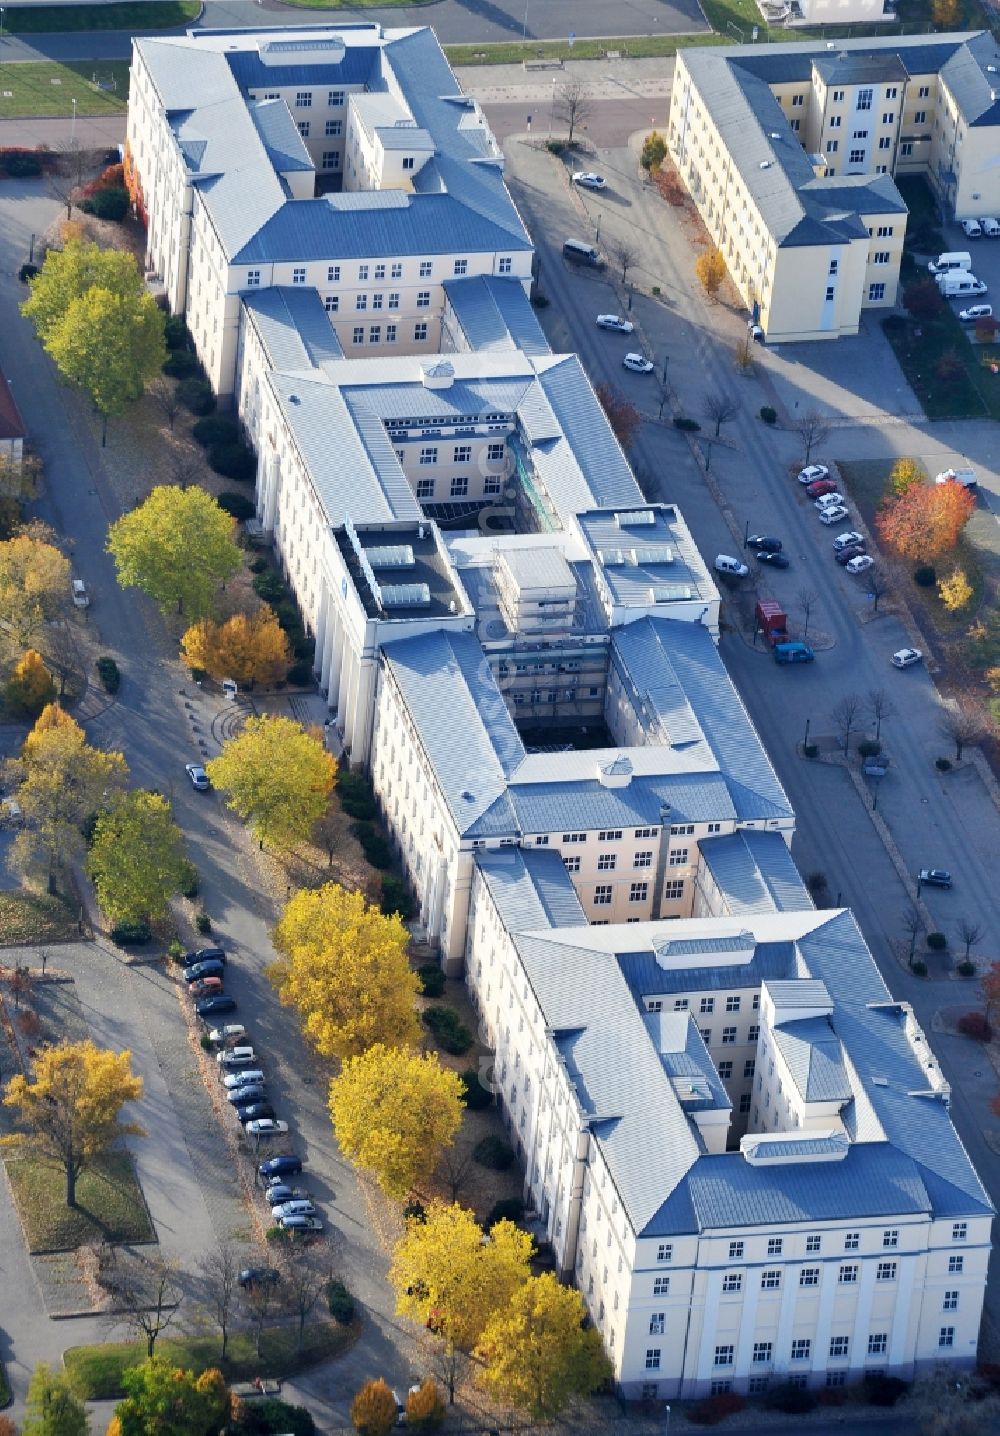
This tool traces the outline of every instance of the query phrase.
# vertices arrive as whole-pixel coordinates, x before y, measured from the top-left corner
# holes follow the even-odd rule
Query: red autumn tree
[[[633,442],[637,430],[642,420],[642,415],[635,405],[626,399],[614,386],[607,383],[599,383],[595,391],[615,435],[623,449],[628,450]]]
[[[940,291],[934,279],[928,276],[917,280],[906,288],[903,298],[903,303],[914,319],[928,321],[936,317],[942,309],[944,304]]]
[[[986,1002],[986,1020],[992,1025],[997,1008],[1000,1003],[1000,962],[994,961],[981,979],[981,989]]]
[[[917,561],[935,558],[953,548],[975,508],[975,499],[961,484],[951,482],[943,484],[913,486],[902,495],[883,506],[876,517],[876,524],[881,538],[901,556]]]

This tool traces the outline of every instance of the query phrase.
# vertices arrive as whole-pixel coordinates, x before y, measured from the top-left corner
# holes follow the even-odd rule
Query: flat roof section
[[[439,546],[433,525],[429,523],[356,529],[349,524],[335,531],[336,541],[369,617],[384,622],[429,618],[456,617],[469,611],[468,600],[456,580],[445,550]]]

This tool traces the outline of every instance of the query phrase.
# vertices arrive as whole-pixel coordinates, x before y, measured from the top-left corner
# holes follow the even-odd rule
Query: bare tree
[[[75,141],[59,154],[53,166],[48,179],[48,187],[51,194],[66,206],[66,220],[71,219],[75,192],[82,186],[88,167],[93,163],[93,153],[82,149]]]
[[[293,1247],[290,1243],[284,1252],[281,1263],[282,1280],[281,1293],[283,1306],[297,1319],[297,1350],[301,1351],[307,1318],[312,1313],[332,1276],[332,1270],[328,1250],[304,1246]]]
[[[267,1281],[253,1283],[242,1292],[243,1304],[251,1321],[254,1335],[255,1354],[259,1357],[262,1332],[267,1318],[274,1312],[277,1298],[273,1285]]]
[[[173,452],[170,463],[172,481],[179,487],[186,487],[199,484],[203,478],[203,460],[198,450],[188,446]]]
[[[855,691],[842,696],[830,711],[830,715],[842,736],[845,754],[849,753],[849,742],[851,733],[855,727],[861,703],[860,697]]]
[[[117,1310],[112,1316],[113,1323],[124,1322],[137,1336],[145,1337],[147,1358],[153,1358],[156,1340],[175,1321],[182,1299],[174,1265],[160,1256],[148,1257],[132,1255],[116,1262],[109,1284],[114,1296]]]
[[[873,688],[868,691],[867,700],[867,707],[875,724],[875,737],[876,741],[880,740],[881,723],[886,719],[895,715],[896,711],[887,692],[881,688]]]
[[[176,418],[180,408],[180,402],[178,396],[178,385],[171,379],[164,375],[153,381],[149,386],[148,391],[167,422],[171,433],[173,432]]]
[[[218,1248],[207,1256],[203,1265],[205,1279],[206,1305],[221,1334],[222,1341],[220,1359],[226,1361],[228,1341],[234,1315],[234,1307],[239,1288],[239,1258],[234,1248],[228,1244],[220,1244]]]
[[[802,440],[804,449],[804,464],[809,465],[813,451],[825,441],[829,435],[830,427],[823,415],[812,409],[793,423],[792,427],[799,435]]]
[[[964,917],[958,924],[959,936],[965,947],[965,960],[969,962],[971,948],[985,935],[985,928],[981,923]]]
[[[902,928],[908,939],[908,964],[912,969],[917,938],[923,929],[923,922],[917,910],[912,904],[903,909],[900,920]]]
[[[454,1145],[443,1152],[437,1172],[449,1190],[451,1201],[456,1201],[467,1183],[475,1167],[472,1147]]]
[[[613,258],[620,269],[623,285],[626,281],[629,269],[635,265],[639,256],[639,249],[627,239],[615,239],[609,243],[608,247]]]
[[[555,104],[555,116],[567,125],[567,143],[572,144],[576,127],[585,123],[593,112],[593,102],[581,81],[573,79],[557,89]]]
[[[46,664],[59,680],[58,696],[61,701],[64,697],[69,679],[76,677],[81,680],[81,687],[85,686],[84,673],[74,626],[63,619],[46,624],[39,640],[40,645]]]
[[[704,405],[704,413],[715,425],[714,431],[716,438],[720,435],[721,425],[734,419],[741,409],[740,399],[722,394],[708,396]]]
[[[334,858],[343,841],[343,826],[337,807],[331,806],[327,811],[319,816],[314,823],[311,832],[311,841],[328,855],[328,867],[332,867]]]
[[[894,584],[891,573],[883,564],[876,562],[868,571],[866,577],[867,592],[873,601],[872,612],[877,612],[880,599],[892,591]]]
[[[983,727],[978,715],[975,711],[964,706],[945,709],[939,721],[939,731],[955,745],[955,762],[961,761],[965,747],[979,742],[983,734]]]
[[[811,613],[819,598],[818,592],[807,587],[802,587],[797,591],[796,598],[803,615],[804,622],[803,629],[803,641],[807,638]]]

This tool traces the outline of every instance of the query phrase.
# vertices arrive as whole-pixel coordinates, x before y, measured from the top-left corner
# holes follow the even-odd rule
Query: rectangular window
[[[734,1026],[727,1026],[723,1028],[722,1041],[723,1045],[735,1045],[737,1038],[737,1028]]]
[[[649,1328],[649,1334],[656,1334],[660,1335],[664,1334],[665,1328],[665,1312],[650,1313]]]
[[[739,995],[729,995],[726,999],[726,1013],[739,1013],[741,1000]]]
[[[672,1244],[660,1243],[657,1248],[656,1258],[657,1262],[668,1262],[672,1261],[672,1253],[673,1251]]]
[[[782,1254],[783,1246],[783,1239],[779,1237],[773,1237],[768,1239],[767,1256],[777,1256]]]
[[[879,265],[884,265],[890,263],[890,252],[886,251],[875,251],[872,257],[872,263]]]
[[[399,292],[394,292],[390,291],[388,295],[387,300],[387,308],[391,310],[398,310],[400,306],[400,296]]]
[[[374,265],[374,279],[377,281],[384,281],[386,274],[386,267],[384,263]]]
[[[562,838],[563,844],[576,844],[585,842],[587,838],[587,833],[564,833]]]
[[[433,498],[435,486],[435,481],[432,479],[417,479],[416,494],[419,499],[428,499]]]
[[[363,264],[359,266],[358,273],[358,278],[359,282],[364,282],[368,280],[369,276],[369,264]]]
[[[898,94],[898,88],[895,86],[890,86],[886,88],[885,95],[885,100],[892,100],[897,98]]]
[[[819,1253],[821,1249],[821,1238],[819,1234],[811,1234],[806,1237],[806,1244],[805,1248],[807,1253]]]
[[[752,1377],[748,1379],[748,1394],[753,1395],[759,1395],[763,1394],[768,1390],[769,1384],[769,1378],[765,1376]]]
[[[337,313],[339,310],[339,296],[335,295],[327,295],[324,299],[324,307],[327,313]]]
[[[322,157],[322,169],[328,171],[340,169],[340,156],[338,151],[324,151]]]
[[[894,1261],[887,1261],[877,1263],[877,1281],[891,1281],[895,1280],[897,1271],[897,1263]]]
[[[327,273],[327,283],[334,283],[339,282],[341,275],[341,269],[340,265],[329,265]]]
[[[830,128],[840,128],[842,125],[842,118],[840,115],[831,117],[830,122]]]
[[[801,120],[797,117],[790,120],[790,126],[793,132],[798,132],[801,127]]]
[[[247,283],[248,287],[256,287],[260,285],[261,279],[261,271],[258,269],[250,269],[247,274]]]
[[[894,227],[891,225],[884,225],[877,228],[877,237],[882,238],[892,237],[894,232]]]
[[[943,1303],[943,1309],[947,1311],[954,1311],[958,1309],[959,1297],[959,1290],[946,1290],[944,1294]]]
[[[653,1292],[654,1296],[664,1295],[669,1294],[670,1280],[670,1276],[655,1276],[653,1283]]]
[[[663,891],[663,901],[678,901],[683,898],[685,886],[684,880],[680,879],[669,879],[664,882]]]
[[[501,275],[509,275],[512,271],[512,259],[509,257],[501,257],[498,262],[498,273]]]
[[[839,260],[834,259],[829,262],[828,276],[833,277],[838,274],[839,264]]]
[[[804,104],[804,95],[800,94],[792,95],[792,107],[802,107]]]
[[[383,307],[383,302],[384,296],[380,291],[372,295],[372,310],[381,310]]]
[[[914,113],[913,121],[917,124],[924,124],[926,121],[926,111],[922,110],[919,110]]]
[[[668,858],[668,866],[683,866],[688,864],[689,858],[689,850],[687,847],[670,851]]]
[[[376,325],[369,328],[369,344],[379,344],[381,341],[381,326]]]
[[[570,873],[579,873],[581,860],[579,854],[574,855],[564,855],[563,860],[566,871]]]
[[[711,822],[706,825],[706,830],[709,835],[721,833],[722,826],[721,822]]]
[[[694,835],[694,824],[680,824],[669,827],[671,835]]]
[[[894,1249],[898,1248],[899,1242],[899,1233],[898,1229],[885,1229],[883,1233],[882,1243],[883,1249]]]
[[[648,883],[642,882],[633,882],[630,886],[630,894],[629,901],[632,903],[641,903],[647,901],[648,897]]]
[[[849,1352],[849,1337],[845,1335],[831,1337],[829,1353],[831,1359],[847,1359]]]
[[[390,279],[400,279],[402,276],[402,271],[403,267],[401,262],[394,262],[391,264],[390,275]]]
[[[864,151],[859,149],[852,149],[849,153],[849,158],[848,163],[851,165],[859,165],[863,163],[865,158]]]
[[[615,871],[617,863],[617,855],[613,853],[600,853],[598,857],[597,866],[597,871]]]
[[[800,1287],[806,1287],[817,1286],[819,1282],[819,1267],[805,1267],[800,1272],[799,1281]]]
[[[849,1232],[845,1234],[844,1245],[844,1250],[858,1250],[860,1243],[860,1234],[857,1232]]]
[[[343,123],[341,120],[326,120],[324,130],[326,137],[340,137],[342,133]]]
[[[743,1278],[741,1273],[726,1273],[723,1279],[722,1289],[724,1293],[734,1293],[742,1291]]]
[[[299,91],[296,93],[295,108],[310,108],[312,105],[313,96],[311,91]]]
[[[874,1333],[869,1335],[868,1340],[868,1356],[885,1354],[887,1347],[887,1333]]]
[[[456,259],[454,262],[454,276],[457,277],[465,276],[468,271],[468,263],[467,259]]]
[[[879,141],[879,151],[885,151],[891,149],[892,145],[891,137],[881,137]]]
[[[364,344],[364,334],[365,332],[363,326],[358,326],[353,328],[352,341],[354,345]]]
[[[879,302],[883,300],[885,296],[885,284],[881,282],[877,282],[869,284],[868,298],[869,302]]]
[[[489,462],[498,462],[504,460],[506,448],[505,443],[501,442],[492,442],[487,445],[487,458]]]
[[[858,1265],[853,1263],[840,1266],[838,1280],[840,1284],[856,1284],[858,1280],[858,1274],[859,1270]]]
[[[949,1274],[963,1274],[964,1268],[964,1256],[960,1255],[950,1255],[948,1263],[948,1270]]]
[[[292,281],[293,285],[304,285],[306,282],[306,271],[305,267],[295,267],[292,271]]]
[[[367,310],[368,302],[368,296],[364,293],[358,293],[356,296],[356,310],[361,311]]]
[[[700,1013],[703,1015],[714,1013],[715,1001],[713,997],[703,997],[700,1001]]]
[[[612,903],[612,886],[609,884],[599,884],[595,886],[594,899],[594,905],[610,906]]]
[[[462,444],[453,446],[453,462],[457,464],[463,464],[470,463],[472,458],[472,445]]]
[[[308,138],[310,134],[310,121],[300,121],[296,123],[298,131],[303,138]]]
[[[660,1370],[661,1353],[661,1349],[647,1349],[645,1355],[645,1370]]]
[[[760,1029],[758,1024],[751,1024],[748,1030],[748,1041],[752,1043],[757,1041],[759,1037],[759,1033]]]
[[[414,323],[414,341],[425,341],[427,338],[428,326],[426,321]]]
[[[751,1098],[749,1093],[745,1093],[740,1095],[739,1106],[739,1110],[740,1114],[746,1114],[750,1112]]]
[[[419,463],[422,465],[430,465],[437,464],[438,460],[438,450],[437,446],[428,446],[420,448]]]
[[[622,830],[618,829],[613,830],[600,830],[598,836],[600,842],[609,842],[622,840]]]
[[[429,291],[418,291],[416,305],[416,307],[421,308],[430,307],[431,296]]]
[[[460,477],[455,477],[451,480],[450,495],[453,498],[466,497],[468,494],[468,477],[464,476]]]
[[[717,1068],[720,1079],[724,1081],[731,1080],[733,1073],[733,1062],[729,1060],[719,1061]]]
[[[826,302],[830,302],[834,300],[835,296],[835,289],[832,285],[826,288],[825,297]]]
[[[921,86],[918,90],[918,98],[929,98],[930,90],[929,86]]]
[[[882,118],[882,125],[892,125],[894,122],[894,112],[884,112]]]
[[[955,1329],[953,1326],[945,1326],[940,1329],[939,1334],[938,1346],[940,1349],[951,1348],[954,1346]]]
[[[386,343],[395,343],[397,336],[397,326],[394,324],[390,324],[386,326]]]
[[[675,999],[673,1010],[676,1011],[684,1011],[688,1010],[688,1000],[685,998]]]
[[[832,94],[832,99],[834,103],[842,103],[845,97],[845,90],[834,90]]]
[[[424,260],[420,262],[419,269],[419,277],[422,278],[430,277],[432,270],[432,262],[429,260]]]
[[[744,1253],[744,1241],[738,1240],[729,1242],[729,1261],[742,1260]]]
[[[770,1363],[772,1360],[773,1347],[771,1342],[755,1342],[753,1348],[752,1362],[756,1364]]]
[[[484,480],[483,491],[485,495],[497,495],[501,493],[502,489],[502,482],[499,476],[486,476]]]
[[[952,1227],[952,1241],[966,1241],[968,1232],[967,1222],[955,1222]]]
[[[709,1028],[702,1028],[698,1030],[702,1039],[706,1046],[710,1046],[712,1041],[712,1030]]]
[[[415,157],[404,157],[402,160],[402,167],[403,171],[413,171],[415,168]]]
[[[733,1366],[734,1356],[734,1346],[729,1344],[715,1346],[714,1365],[717,1367]]]
[[[873,92],[872,88],[862,88],[858,90],[856,98],[856,109],[859,111],[870,111],[872,106]]]
[[[755,1072],[755,1059],[749,1059],[745,1061],[744,1068],[744,1079],[753,1079]]]
[[[646,869],[651,867],[653,854],[651,850],[645,850],[634,853],[633,861],[633,869]]]
[[[345,102],[345,91],[341,90],[331,90],[328,96],[328,106],[332,108],[342,107]]]
[[[778,1269],[766,1269],[762,1272],[761,1279],[761,1290],[776,1290],[780,1288],[781,1278],[781,1271]]]
[[[793,1339],[791,1351],[791,1359],[794,1361],[802,1361],[810,1359],[811,1351],[811,1339],[807,1338]]]

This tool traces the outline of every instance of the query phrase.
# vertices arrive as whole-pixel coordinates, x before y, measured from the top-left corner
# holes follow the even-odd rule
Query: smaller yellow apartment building
[[[990,32],[845,41],[828,48],[811,43],[690,49],[678,52],[668,130],[668,148],[737,287],[771,342],[840,337],[858,332],[861,310],[891,308],[896,300],[907,210],[893,179],[900,174],[925,173],[947,216],[957,219],[996,214],[1000,206],[1000,49]]]

